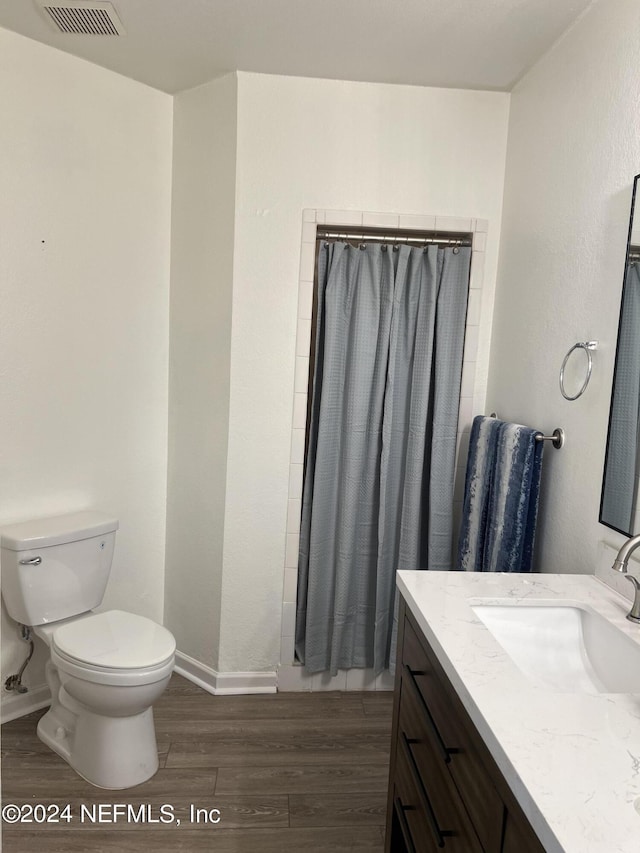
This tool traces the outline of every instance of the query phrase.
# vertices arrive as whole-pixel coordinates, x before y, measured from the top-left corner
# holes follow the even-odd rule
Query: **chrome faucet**
[[[640,535],[637,535],[627,540],[620,549],[614,562],[612,568],[624,574],[626,578],[633,584],[635,592],[633,605],[626,618],[631,621],[636,623],[640,623],[640,583],[634,576],[627,573],[628,569],[628,561],[631,555],[640,545]]]

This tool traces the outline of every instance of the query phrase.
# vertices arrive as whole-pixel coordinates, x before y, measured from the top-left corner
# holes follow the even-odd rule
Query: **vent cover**
[[[85,2],[85,0],[57,0],[50,2],[40,0],[40,5],[47,18],[57,31],[67,34],[119,36],[125,34],[125,29],[114,8],[110,2]]]

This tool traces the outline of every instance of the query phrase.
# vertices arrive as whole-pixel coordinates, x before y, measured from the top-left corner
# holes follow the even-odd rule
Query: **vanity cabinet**
[[[440,850],[456,853],[544,853],[544,849],[528,822],[445,673],[409,610],[401,598],[390,774],[387,814],[385,853],[429,853]]]

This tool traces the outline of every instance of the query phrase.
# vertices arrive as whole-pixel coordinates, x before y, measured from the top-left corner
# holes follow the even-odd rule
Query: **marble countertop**
[[[510,600],[516,603],[544,600],[587,604],[640,645],[640,627],[625,620],[630,602],[593,576],[541,574],[534,575],[419,571],[399,571],[398,587],[528,818],[548,853],[625,853],[640,852],[640,694],[568,693],[534,685],[520,670],[471,609],[474,599]]]

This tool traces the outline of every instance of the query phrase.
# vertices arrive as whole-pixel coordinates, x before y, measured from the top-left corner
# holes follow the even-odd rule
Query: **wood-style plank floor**
[[[87,853],[152,851],[158,853],[173,851],[229,853],[341,853],[366,851],[381,853],[383,845],[393,694],[381,692],[343,693],[285,693],[249,696],[212,696],[175,674],[166,692],[154,709],[160,764],[159,772],[142,786],[118,792],[101,790],[87,783],[36,737],[36,724],[43,710],[2,726],[2,804],[70,806],[71,822],[3,825],[3,853]],[[219,823],[205,822],[205,814],[215,819],[219,810]],[[117,814],[113,805],[123,804],[124,816]],[[139,815],[148,818],[143,822],[132,822]],[[101,823],[96,807],[103,804]]]

